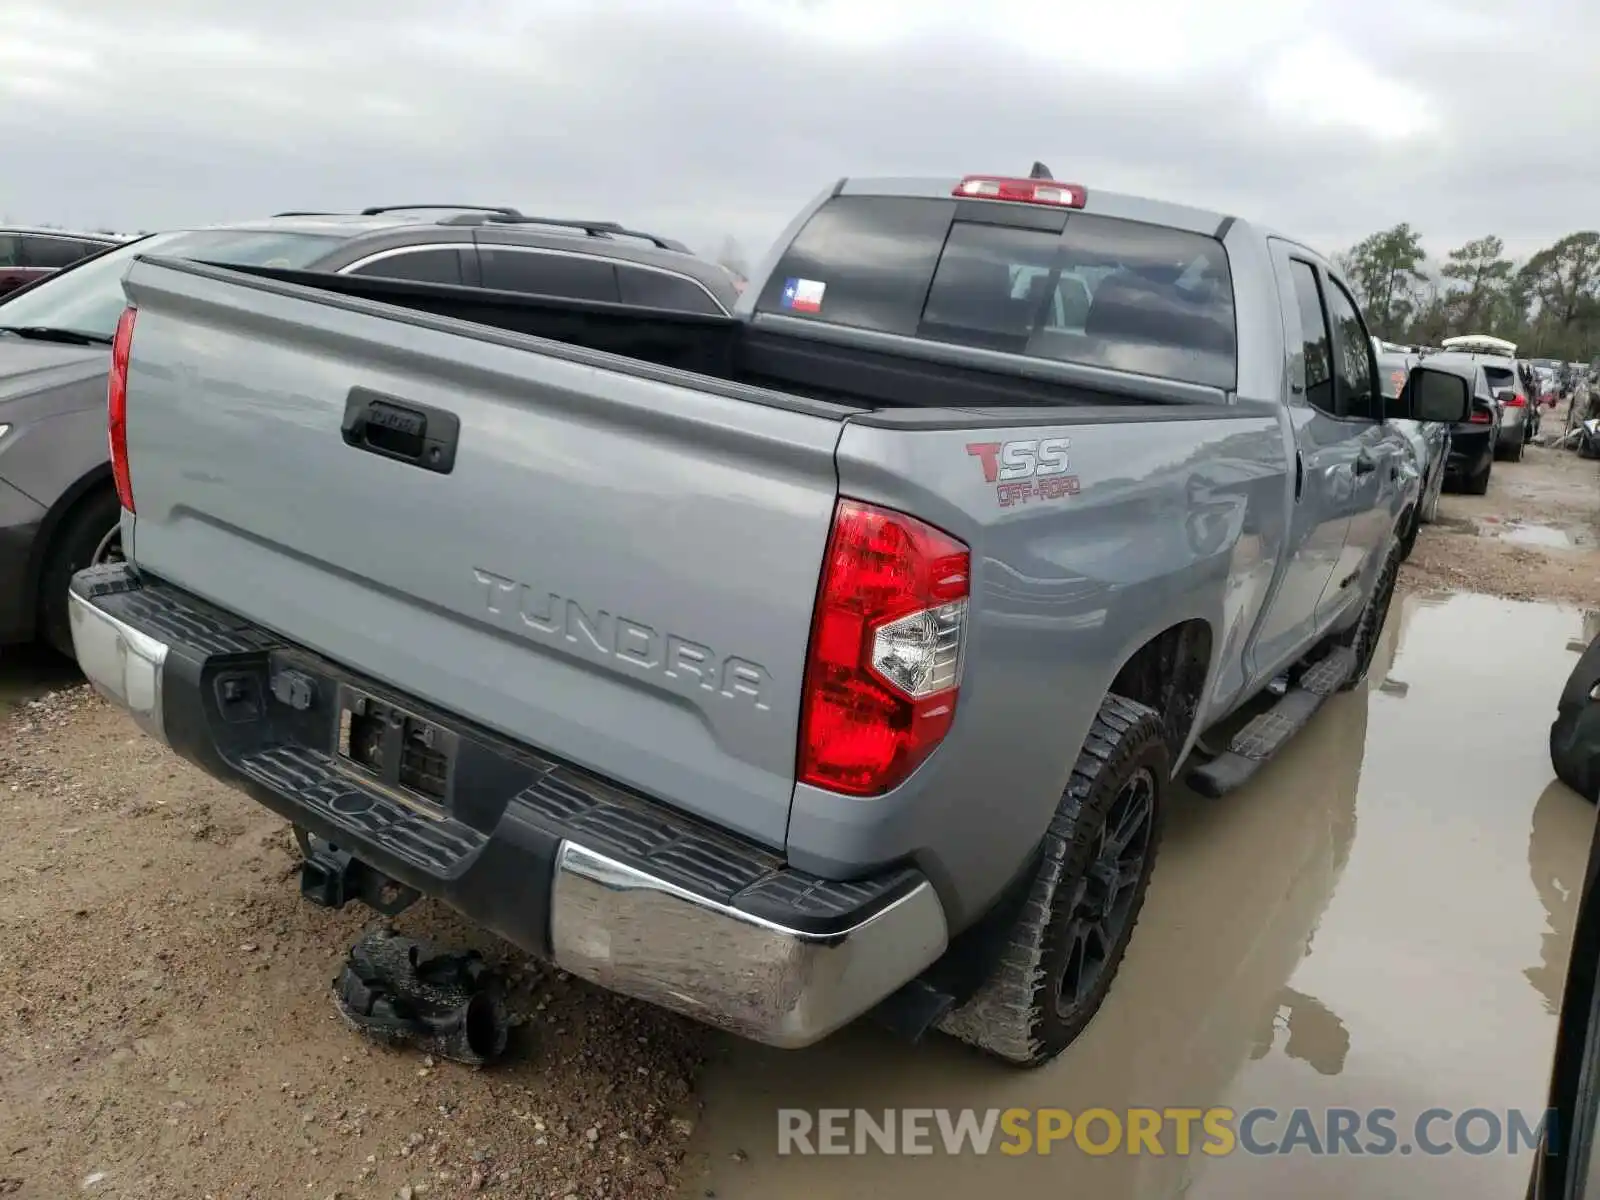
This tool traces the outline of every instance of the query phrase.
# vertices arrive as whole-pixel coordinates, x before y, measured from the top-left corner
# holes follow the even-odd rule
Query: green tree
[[[1458,285],[1456,307],[1463,332],[1473,332],[1484,317],[1495,305],[1496,298],[1506,290],[1513,273],[1513,263],[1504,256],[1504,243],[1499,237],[1491,235],[1475,239],[1450,252],[1442,270],[1444,276]]]
[[[1345,252],[1341,259],[1372,324],[1385,334],[1392,335],[1408,323],[1416,307],[1416,287],[1427,279],[1422,265],[1426,257],[1418,233],[1407,223],[1403,223],[1371,235]]]
[[[1533,256],[1524,269],[1531,296],[1538,301],[1541,311],[1562,329],[1569,327],[1600,294],[1600,232],[1586,231],[1569,235]]]
[[[1409,344],[1437,345],[1442,339],[1451,335],[1455,322],[1450,298],[1434,281],[1428,288],[1416,305],[1411,321],[1402,340]]]

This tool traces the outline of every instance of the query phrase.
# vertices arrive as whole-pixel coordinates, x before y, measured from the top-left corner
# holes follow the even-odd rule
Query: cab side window
[[[564,253],[482,244],[479,251],[483,286],[489,289],[560,298],[618,303],[619,297],[616,266],[612,261],[573,253]]]
[[[71,265],[89,253],[79,241],[63,237],[35,235],[24,238],[23,253],[29,266],[47,269],[60,269]]]
[[[1308,402],[1330,416],[1338,416],[1333,383],[1331,341],[1320,289],[1315,271],[1309,264],[1299,260],[1291,260],[1291,273],[1299,316],[1300,333],[1303,349],[1305,395]]]
[[[1340,415],[1351,418],[1382,419],[1381,395],[1376,387],[1372,342],[1353,300],[1339,280],[1328,278],[1327,305],[1335,343],[1334,365]]]
[[[706,315],[726,315],[725,311],[706,291],[693,280],[666,272],[618,264],[615,268],[621,303]]]
[[[455,248],[430,248],[389,254],[351,268],[349,274],[438,284],[463,285],[462,252]]]

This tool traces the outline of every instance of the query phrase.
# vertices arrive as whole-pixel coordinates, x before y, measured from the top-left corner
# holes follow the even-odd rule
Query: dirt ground
[[[143,737],[125,717],[81,686],[25,704],[0,735],[0,800],[6,852],[0,860],[0,1191],[5,1200],[56,1200],[79,1193],[122,1200],[290,1196],[364,1198],[468,1196],[656,1198],[668,1192],[693,1125],[692,1085],[700,1060],[702,1032],[688,1022],[618,999],[539,966],[429,904],[418,905],[395,923],[408,933],[481,949],[513,970],[514,1052],[508,1064],[478,1071],[368,1044],[336,1018],[329,988],[344,953],[372,915],[356,905],[334,914],[299,899],[292,843],[282,822]]]
[[[517,1028],[509,1062],[480,1072],[368,1044],[337,1020],[328,988],[345,951],[372,916],[358,906],[332,914],[298,898],[294,851],[283,822],[144,739],[126,718],[79,686],[25,704],[0,723],[0,803],[6,848],[0,870],[0,1198],[50,1200],[79,1194],[123,1200],[297,1196],[373,1200],[469,1196],[653,1198],[671,1194],[696,1120],[695,1082],[709,1036],[697,1026],[562,977],[424,902],[395,922],[405,932],[478,948],[511,973]],[[1497,463],[1487,497],[1445,496],[1440,523],[1424,527],[1401,584],[1600,604],[1600,466],[1536,446],[1521,463]]]
[[[1600,608],[1600,464],[1569,451],[1529,445],[1521,462],[1496,462],[1486,496],[1444,493],[1437,522],[1422,527],[1411,557],[1402,569],[1400,586],[1420,590],[1438,589],[1476,591],[1522,600],[1548,599]],[[1546,416],[1546,429],[1559,429],[1561,422],[1556,415]]]
[[[1488,491],[1482,497],[1446,492],[1440,499],[1437,522],[1422,527],[1411,556],[1400,571],[1400,588],[1418,590],[1457,590],[1503,596],[1512,600],[1552,600],[1600,607],[1600,464],[1568,451],[1530,444],[1519,462],[1495,462]],[[1545,415],[1543,435],[1553,435],[1565,424],[1566,406]]]

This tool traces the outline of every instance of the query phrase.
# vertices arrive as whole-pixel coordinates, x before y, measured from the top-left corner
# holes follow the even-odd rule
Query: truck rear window
[[[756,310],[856,328],[1089,365],[1232,389],[1237,377],[1234,293],[1226,251],[1217,239],[1188,231],[1085,213],[1039,213],[1037,221],[1013,224],[978,201],[840,195],[819,209],[788,249],[759,300]]]

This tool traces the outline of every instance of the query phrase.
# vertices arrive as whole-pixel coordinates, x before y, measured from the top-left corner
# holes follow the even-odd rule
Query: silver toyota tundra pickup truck
[[[1418,367],[1386,412],[1367,326],[1338,271],[1307,247],[1231,217],[1041,178],[840,180],[794,219],[728,318],[402,282],[139,257],[128,271],[109,384],[110,444],[127,562],[80,572],[70,586],[72,633],[82,670],[151,735],[292,822],[305,855],[302,890],[324,905],[360,899],[389,912],[424,893],[578,976],[773,1045],[803,1047],[868,1012],[913,1036],[937,1027],[1019,1066],[1047,1062],[1073,1041],[1105,999],[1148,886],[1174,778],[1212,797],[1239,786],[1337,690],[1363,680],[1388,607],[1417,481],[1390,418],[1463,421],[1469,400],[1461,377]]]

